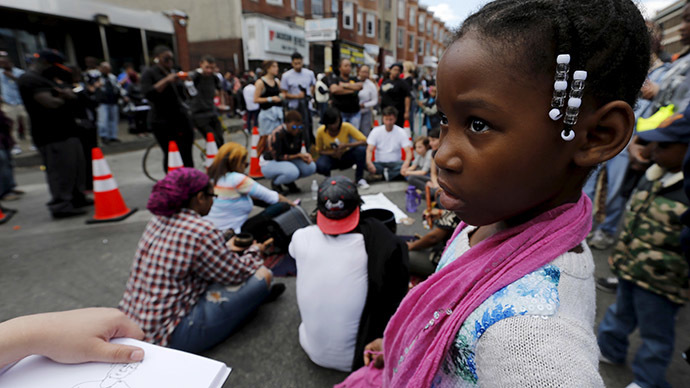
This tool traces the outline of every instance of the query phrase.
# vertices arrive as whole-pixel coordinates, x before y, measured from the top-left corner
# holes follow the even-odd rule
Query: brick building
[[[684,46],[680,41],[680,28],[682,20],[682,12],[686,2],[685,0],[678,0],[667,7],[659,10],[653,20],[660,25],[664,33],[662,43],[664,50],[670,54],[676,53],[682,50]]]

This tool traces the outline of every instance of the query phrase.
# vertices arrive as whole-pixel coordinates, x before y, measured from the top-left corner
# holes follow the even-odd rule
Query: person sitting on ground
[[[89,362],[130,363],[142,361],[144,357],[144,351],[138,347],[109,343],[112,338],[132,338],[142,340],[145,333],[121,311],[111,308],[85,308],[75,310],[35,314],[18,317],[0,323],[0,369],[33,354],[41,355],[60,363],[71,364]]]
[[[383,109],[383,119],[384,125],[374,128],[367,139],[366,162],[367,168],[371,174],[383,175],[386,181],[394,180],[402,174],[407,172],[412,156],[412,145],[408,134],[400,127],[395,124],[398,113],[396,108],[390,106]],[[405,149],[405,159],[401,162],[401,150]],[[376,151],[375,162],[373,160],[374,149]]]
[[[317,129],[316,140],[316,147],[320,155],[316,163],[318,173],[329,177],[332,169],[347,169],[356,164],[355,180],[359,188],[365,189],[370,187],[363,177],[366,163],[366,147],[367,138],[357,129],[353,125],[342,120],[341,114],[337,108],[331,107],[326,110],[321,120],[323,125]]]
[[[689,267],[681,248],[681,215],[690,208],[690,203],[684,191],[682,164],[690,142],[690,107],[676,121],[669,123],[673,118],[666,121],[658,128],[637,133],[640,139],[648,143],[652,160],[655,164],[648,169],[630,200],[624,217],[623,230],[609,262],[612,271],[619,279],[615,303],[609,307],[599,327],[598,340],[602,361],[614,364],[624,364],[627,358],[628,336],[639,326],[642,343],[632,364],[634,382],[627,387],[669,387],[666,377],[666,371],[672,359],[674,345],[675,317],[680,307],[689,301],[688,273]]]
[[[221,147],[208,171],[208,175],[215,184],[214,192],[217,196],[209,213],[205,218],[213,223],[218,230],[225,231],[231,229],[236,233],[240,233],[243,224],[249,217],[254,205],[253,200],[258,200],[266,204],[271,205],[280,202],[290,202],[286,197],[275,191],[267,189],[244,173],[247,167],[247,149],[238,143],[230,142]]]
[[[435,208],[430,211],[424,210],[424,216],[433,223],[433,227],[428,233],[415,240],[406,242],[410,253],[410,273],[425,278],[434,273],[439,262],[447,241],[459,224],[460,220],[453,212],[446,210]],[[430,252],[425,251],[429,248],[431,248]]]
[[[154,185],[147,207],[155,215],[146,227],[138,246],[124,295],[118,306],[144,330],[146,341],[173,348],[197,353],[210,348],[226,338],[264,302],[274,300],[284,291],[285,285],[272,283],[272,273],[263,264],[262,252],[265,248],[263,244],[255,244],[243,251],[233,244],[234,238],[226,244],[222,233],[202,217],[208,213],[213,203],[213,188],[207,175],[192,168],[180,168],[169,173],[165,178]]]
[[[299,338],[301,346],[313,362],[323,367],[344,371],[349,371],[363,365],[363,351],[366,344],[381,335],[388,321],[407,292],[409,279],[407,248],[380,220],[372,218],[360,218],[360,207],[362,201],[353,182],[341,175],[326,179],[319,187],[317,205],[317,225],[309,226],[296,231],[289,246],[289,254],[296,259],[297,271],[297,301],[302,321],[299,327]]]
[[[277,127],[268,138],[266,149],[261,154],[260,165],[264,176],[271,181],[271,188],[278,193],[297,193],[302,192],[295,183],[297,179],[313,175],[317,168],[311,155],[304,149],[303,134],[304,128],[301,116],[299,112],[293,110],[286,113],[285,122]],[[286,185],[287,191],[281,186]]]
[[[415,139],[414,142],[415,158],[410,167],[406,171],[401,173],[408,181],[414,176],[421,176],[428,177],[430,173],[431,165],[433,157],[429,139],[425,136],[422,136]]]

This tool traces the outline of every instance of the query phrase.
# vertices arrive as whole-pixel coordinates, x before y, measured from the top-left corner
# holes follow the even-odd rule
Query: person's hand
[[[440,209],[434,208],[430,209],[431,210],[425,209],[423,212],[423,216],[426,217],[430,218],[432,220],[436,220],[436,219],[440,218],[443,213],[444,212]]]
[[[641,94],[644,99],[651,100],[657,95],[660,89],[660,85],[649,80],[646,80],[643,85],[641,89]]]
[[[273,245],[274,241],[274,239],[273,238],[269,238],[262,243],[256,243],[253,245],[256,245],[263,254],[266,254],[269,248]]]
[[[103,362],[116,363],[126,363],[142,361],[144,357],[144,351],[138,347],[108,343],[111,339],[124,337],[142,340],[145,333],[121,311],[111,308],[87,308],[77,310],[40,314],[19,318],[25,320],[23,329],[28,341],[35,344],[30,348],[31,354],[39,354],[61,363]]]
[[[226,243],[226,245],[231,251],[236,252],[242,252],[246,250],[248,248],[244,247],[239,247],[236,245],[235,244],[236,235],[233,235]]]
[[[376,169],[375,165],[371,162],[368,162],[367,165],[367,170],[372,174],[376,174]]]
[[[635,165],[630,167],[641,166],[647,166],[651,161],[647,153],[647,146],[638,143],[639,139],[636,135],[633,140],[628,147],[630,162]]]
[[[66,88],[57,87],[53,89],[56,91],[57,97],[62,98],[68,100],[72,100],[77,98],[76,94],[70,89]]]
[[[408,176],[408,173],[409,169],[401,169],[400,172],[401,176],[406,177]]]
[[[307,153],[300,153],[299,156],[301,160],[308,164],[311,164],[313,161],[311,154]]]
[[[432,189],[438,189],[441,187],[438,184],[430,180],[426,182],[426,186]]]
[[[165,81],[168,82],[172,82],[178,79],[178,74],[175,72],[171,72],[165,77]]]
[[[424,106],[424,102],[422,100],[419,100],[418,102],[417,100],[417,104],[419,107],[423,107]]]
[[[383,368],[384,364],[383,347],[383,340],[384,339],[380,338],[373,341],[365,346],[364,355],[364,362],[367,367],[373,360],[375,368],[379,369]]]
[[[297,95],[298,100],[299,99],[301,99],[305,98],[306,95],[304,91],[300,91]]]
[[[415,241],[408,241],[406,242],[408,249],[408,251],[414,251],[416,246]]]
[[[409,111],[405,111],[404,115],[404,119],[406,120],[410,120],[409,119],[410,116]]]

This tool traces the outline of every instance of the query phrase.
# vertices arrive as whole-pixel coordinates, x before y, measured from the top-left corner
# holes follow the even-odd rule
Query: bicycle
[[[162,168],[164,156],[162,150],[155,139],[145,150],[142,160],[142,168],[145,176],[155,183],[166,176]],[[199,131],[194,131],[195,139],[193,144],[196,149],[192,152],[198,155],[195,159],[195,166],[204,166],[206,161],[206,145],[205,138],[202,137]],[[242,131],[245,137],[245,145],[249,150],[250,144],[251,134],[245,127]],[[217,116],[223,129],[224,133],[231,134],[231,131],[223,121],[221,116]]]

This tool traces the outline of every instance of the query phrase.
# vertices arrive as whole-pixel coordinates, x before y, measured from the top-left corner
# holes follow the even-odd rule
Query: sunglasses
[[[301,130],[305,127],[302,125],[293,125],[292,128],[293,130],[297,129],[300,130]]]

